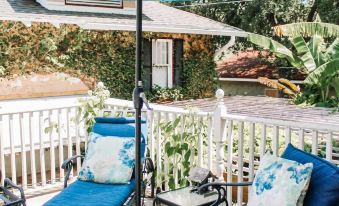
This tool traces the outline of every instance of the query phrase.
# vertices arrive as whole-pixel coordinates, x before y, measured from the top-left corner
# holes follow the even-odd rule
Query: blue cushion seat
[[[304,202],[304,206],[339,206],[339,167],[319,157],[296,148],[291,144],[289,144],[281,157],[283,158],[296,161],[303,164],[308,163],[313,163],[313,168],[311,176],[309,188],[308,188]]]
[[[60,206],[64,205],[71,206],[109,206],[120,206],[124,204],[133,191],[135,186],[135,181],[133,178],[129,184],[102,184],[78,180],[71,184],[51,200],[44,204],[44,206]]]

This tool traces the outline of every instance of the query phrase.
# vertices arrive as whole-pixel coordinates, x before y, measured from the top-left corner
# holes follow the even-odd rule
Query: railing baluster
[[[51,184],[54,184],[55,182],[56,177],[55,168],[55,149],[53,136],[53,132],[54,126],[52,120],[53,112],[52,110],[48,110],[48,120],[49,126],[50,128],[48,132],[50,144],[50,161],[51,179]]]
[[[81,154],[80,147],[80,142],[79,125],[79,119],[77,118],[78,114],[78,112],[77,108],[74,108],[75,122],[75,136],[76,146],[75,144],[76,150],[76,155],[80,155]],[[79,158],[77,158],[77,173],[79,173],[81,169],[81,159]]]
[[[208,166],[209,170],[212,170],[213,151],[213,118],[208,116],[208,126],[207,130],[208,134],[207,132],[208,137],[207,135],[208,145],[207,145],[208,147]]]
[[[161,178],[162,170],[161,159],[162,154],[161,149],[161,132],[160,128],[161,114],[160,112],[157,112],[157,125],[156,123],[157,131],[157,137],[156,135],[157,141],[157,151],[156,155],[157,159],[156,165],[157,163],[157,173],[158,171],[157,180],[158,187],[162,182]]]
[[[314,130],[312,132],[312,154],[317,155],[318,153],[318,131]]]
[[[299,147],[302,151],[304,148],[304,131],[301,127],[299,130]]]
[[[28,133],[30,141],[30,155],[31,169],[32,187],[35,188],[36,188],[37,184],[36,167],[35,150],[35,146],[34,135],[36,135],[34,132],[34,128],[38,128],[34,126],[34,116],[33,112],[30,112],[29,115],[29,131]]]
[[[249,145],[249,181],[253,181],[254,173],[254,155],[255,157],[254,150],[255,133],[255,125],[254,123],[250,123],[250,128]]]
[[[264,124],[262,124],[261,131],[260,147],[260,160],[262,159],[265,154],[266,150],[266,125]]]
[[[173,163],[173,165],[174,163],[173,168],[174,184],[175,188],[178,188],[178,172],[177,159],[177,155],[179,154],[174,154]],[[177,126],[174,130],[174,135],[177,135],[179,130]],[[178,115],[177,114],[173,114],[174,118],[174,122],[178,117]]]
[[[73,143],[71,134],[70,129],[71,129],[70,120],[70,113],[71,111],[68,107],[66,110],[66,137],[68,141],[67,148],[68,158],[72,157],[73,153],[72,155],[72,149]],[[70,173],[70,180],[73,176],[73,169]]]
[[[21,157],[22,181],[22,185],[23,189],[27,189],[27,168],[26,153],[26,149],[25,147],[26,143],[24,133],[25,135],[24,126],[24,116],[21,112],[19,115],[19,131],[21,147]]]
[[[287,146],[290,142],[291,144],[291,128],[290,127],[286,127],[285,130],[285,143]]]
[[[39,137],[40,149],[39,153],[40,157],[40,167],[41,179],[41,183],[43,187],[46,186],[46,177],[45,160],[45,154],[44,141],[43,136],[44,130],[43,111],[40,111],[39,114],[39,125],[38,129],[39,133]]]
[[[154,160],[155,154],[155,148],[154,131],[154,112],[148,112],[149,116],[148,114],[149,128],[149,143],[150,153],[150,157],[153,161]]]
[[[58,147],[59,163],[60,177],[60,181],[63,181],[64,177],[64,171],[61,167],[64,159],[63,141],[63,137],[61,131],[62,133],[62,111],[63,110],[59,109],[57,111],[57,121],[58,121],[57,125],[58,131],[57,130],[59,146]]]
[[[5,178],[6,171],[5,162],[4,145],[4,128],[3,115],[0,115],[0,164],[1,178],[0,176],[1,183],[3,183]]]
[[[200,130],[198,136],[198,166],[201,167],[203,166],[203,128],[204,130],[203,125],[203,119],[202,117],[198,117],[199,122],[198,123],[199,127],[200,125]]]
[[[14,130],[15,132],[14,125],[14,116],[12,113],[10,116],[10,147],[11,155],[10,153],[11,159],[11,176],[12,180],[14,183],[15,184],[17,183],[16,172],[16,157],[14,137]]]
[[[181,121],[180,121],[181,123],[180,128],[181,140],[181,144],[184,144],[184,140],[183,136],[185,129],[186,120],[186,116],[183,114],[181,114],[180,117]],[[185,176],[184,175],[183,176],[184,172],[182,167],[181,170],[181,177]],[[181,155],[182,157],[184,156],[183,151],[182,151]]]
[[[333,147],[332,142],[332,132],[328,132],[326,136],[326,160],[330,161],[331,163],[332,159],[332,151]]]
[[[169,158],[165,150],[164,155],[164,166],[165,182],[165,191],[168,191],[169,189],[169,176],[168,178],[169,174]],[[165,115],[165,121],[166,123],[170,121],[169,117],[169,113],[166,112],[164,115]],[[166,139],[169,138],[165,136],[164,139],[165,137],[163,145],[166,145],[167,142],[171,140]]]
[[[244,122],[238,122],[238,159],[237,157],[238,163],[238,182],[243,182],[243,150],[244,132]],[[237,200],[238,206],[242,206],[243,200],[243,189],[242,187],[238,187],[237,190]]]
[[[279,126],[273,126],[273,135],[272,146],[273,154],[276,156],[278,156],[279,148]]]
[[[232,183],[233,175],[232,171],[233,161],[233,140],[234,142],[233,135],[233,120],[228,120],[227,123],[227,164],[227,182],[228,182]],[[227,199],[229,203],[232,203],[232,192],[233,188],[231,186],[227,191]]]

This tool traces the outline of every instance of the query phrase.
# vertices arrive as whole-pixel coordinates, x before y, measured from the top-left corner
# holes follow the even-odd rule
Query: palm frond
[[[302,60],[304,65],[307,69],[310,72],[317,68],[317,66],[315,62],[311,52],[302,36],[297,36],[293,38],[292,37],[291,41],[295,48],[296,48],[298,55],[301,59]]]
[[[287,48],[283,45],[278,42],[273,40],[273,39],[260,35],[252,33],[249,33],[248,38],[249,41],[252,42],[252,43],[264,48],[264,49],[268,49],[276,55],[277,57],[282,58],[286,58],[294,67],[299,68],[303,67],[303,64],[301,60],[296,56]]]
[[[274,31],[277,36],[288,36],[292,37],[296,36],[300,36],[300,35],[308,37],[315,35],[319,35],[325,38],[330,37],[339,37],[339,25],[332,24],[328,23],[318,22],[301,22],[299,23],[295,23],[276,26],[274,27]]]

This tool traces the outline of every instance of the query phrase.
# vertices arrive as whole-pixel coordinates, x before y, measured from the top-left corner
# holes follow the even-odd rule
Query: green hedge
[[[84,82],[93,87],[95,82],[102,81],[109,89],[113,97],[127,99],[131,99],[131,95],[134,83],[135,49],[135,35],[133,32],[111,31],[93,31],[83,30],[74,25],[62,25],[59,29],[47,23],[35,23],[30,27],[26,27],[22,24],[17,22],[2,21],[0,25],[0,77],[5,77],[9,78],[14,75],[19,75],[37,73],[65,72],[81,78]],[[145,38],[179,38],[184,39],[184,86],[183,91],[186,98],[193,98],[210,96],[214,91],[216,83],[214,78],[216,74],[214,69],[213,54],[214,49],[212,43],[211,37],[200,35],[166,34],[145,33]]]

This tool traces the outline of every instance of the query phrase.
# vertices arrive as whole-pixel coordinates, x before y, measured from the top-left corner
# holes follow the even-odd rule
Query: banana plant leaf
[[[304,81],[304,83],[309,84],[314,84],[321,85],[323,82],[331,79],[332,81],[338,77],[339,73],[339,59],[335,59],[335,60],[330,61],[318,67],[318,68],[308,75],[308,76]]]
[[[331,59],[335,59],[339,58],[339,38],[336,38],[334,42],[330,45],[326,51],[325,55],[326,55],[327,58]]]
[[[327,61],[327,56],[324,54],[326,50],[326,45],[324,40],[325,39],[318,35],[314,35],[310,40],[308,43],[308,47],[310,51],[317,66],[317,67],[323,64]]]
[[[287,48],[283,45],[278,42],[273,40],[273,39],[260,35],[252,33],[249,33],[248,38],[248,40],[254,44],[255,44],[266,49],[268,49],[272,52],[278,57],[281,58],[285,58],[295,67],[299,69],[303,67],[303,63],[301,59],[295,55]]]
[[[318,22],[301,22],[299,23],[295,23],[276,26],[274,27],[274,31],[276,35],[281,36],[288,36],[292,37],[301,35],[311,37],[309,36],[317,35],[321,36],[325,38],[330,37],[339,37],[339,25],[332,24],[328,23]]]
[[[304,65],[309,72],[312,72],[315,68],[316,70],[317,66],[316,63],[308,46],[307,45],[307,44],[302,36],[293,37],[291,41],[292,43],[296,49],[299,57],[300,57],[303,62]]]
[[[335,76],[337,77],[334,77],[333,82],[332,80],[331,85],[335,90],[336,95],[339,99],[339,76]]]

